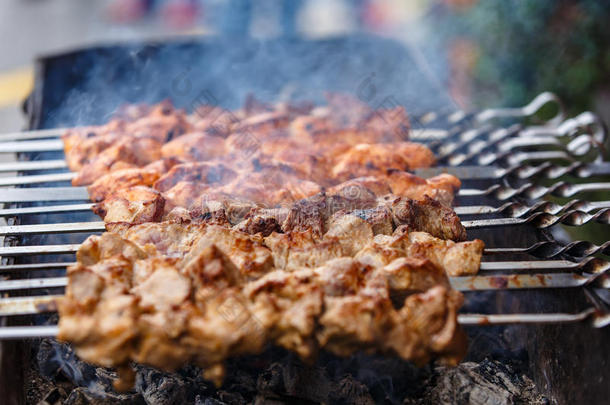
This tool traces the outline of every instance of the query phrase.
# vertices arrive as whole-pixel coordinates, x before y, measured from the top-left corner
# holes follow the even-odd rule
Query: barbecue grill
[[[603,258],[610,253],[610,241],[599,245],[586,241],[561,243],[561,225],[580,226],[590,223],[610,224],[610,201],[589,201],[592,192],[610,191],[610,183],[599,181],[610,174],[610,163],[602,161],[602,146],[606,140],[605,127],[592,112],[566,119],[557,96],[544,92],[522,108],[489,109],[471,114],[452,109],[442,100],[414,111],[411,139],[427,144],[439,158],[439,167],[415,171],[422,178],[445,172],[458,176],[463,183],[454,208],[471,236],[486,241],[486,253],[478,276],[451,278],[452,286],[466,294],[466,303],[458,320],[475,338],[493,325],[509,325],[525,343],[532,375],[545,394],[560,403],[604,398],[603,382],[597,386],[588,378],[593,371],[603,378],[610,376],[604,367],[608,352],[607,342],[610,319],[608,308],[610,261]],[[0,178],[0,202],[5,205],[0,214],[8,223],[0,228],[5,244],[1,248],[0,315],[2,319],[0,339],[13,340],[56,336],[55,302],[66,284],[65,268],[75,260],[73,255],[87,235],[104,231],[104,225],[92,212],[86,188],[68,186],[74,174],[66,171],[59,129],[39,129],[0,135],[0,153],[17,153],[19,161],[0,164],[0,172],[17,174]],[[114,75],[133,75],[121,70],[137,65],[144,77],[129,77],[140,86],[149,77],[158,77],[166,65],[147,70],[129,58],[149,60],[177,55],[183,63],[194,47],[214,56],[227,44],[214,43],[203,46],[187,43],[166,47],[161,46],[101,48],[44,59],[38,63],[36,87],[27,104],[31,128],[99,123],[121,101],[152,101],[167,96],[162,88],[134,99],[134,92],[75,109],[67,109],[65,103],[82,103],[86,94],[108,95],[93,78],[105,65],[86,72],[101,53],[120,65],[116,70],[104,73],[105,81],[119,80]],[[306,42],[293,44],[294,49],[281,43],[241,45],[253,51],[250,59],[240,61],[246,65],[270,55],[294,58],[314,49],[308,69],[321,69],[316,64],[338,43],[324,40],[314,46]],[[248,88],[248,79],[262,87],[262,94],[280,93],[280,81],[295,82],[283,71],[266,87],[233,71],[239,87],[219,90],[212,73],[202,80],[224,107],[229,107],[243,95],[241,88],[257,92],[256,84]],[[330,74],[353,70],[348,77],[361,77],[369,62],[364,55],[354,68],[339,57],[325,73]],[[372,47],[368,39],[359,38],[340,43],[343,52],[358,51],[360,56]],[[4,342],[2,370],[5,378],[11,361],[19,361],[20,352],[6,352],[15,342]],[[297,84],[307,98],[329,83],[312,81]],[[375,59],[372,64],[390,78],[386,88],[393,88],[395,72],[389,71],[384,61]],[[544,122],[535,121],[540,110],[554,104],[558,112]],[[227,59],[243,57],[243,49],[230,48]],[[395,96],[395,102],[409,106],[406,91]],[[582,392],[557,388],[565,380]],[[197,96],[193,90],[182,102],[186,108]],[[418,80],[412,78],[396,88],[400,91]],[[546,201],[545,197],[558,197],[560,202]],[[381,41],[386,51],[394,44]],[[66,65],[81,68],[66,71]],[[1,388],[8,393],[9,383]]]

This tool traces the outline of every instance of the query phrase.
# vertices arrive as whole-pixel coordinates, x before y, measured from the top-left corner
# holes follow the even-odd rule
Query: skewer
[[[559,216],[554,215],[543,212],[536,212],[524,218],[503,218],[462,221],[462,225],[467,229],[474,229],[520,225],[529,224],[537,228],[542,229],[548,228],[559,223],[571,226],[580,226],[594,221],[603,224],[610,224],[610,208],[604,208],[592,215],[582,211],[576,210],[571,210]],[[93,221],[89,222],[61,223],[29,225],[18,225],[0,226],[0,236],[15,236],[33,234],[64,233],[91,232],[98,232],[105,231],[105,223],[102,221]]]
[[[499,185],[494,185],[484,190],[474,189],[461,189],[458,194],[460,197],[469,197],[490,196],[502,201],[508,200],[515,197],[523,197],[529,199],[536,200],[548,195],[553,195],[559,197],[569,198],[583,192],[600,191],[610,191],[610,182],[602,182],[579,184],[572,184],[564,182],[558,182],[549,187],[540,186],[528,183],[516,189]]]
[[[529,314],[458,314],[458,321],[461,325],[467,326],[503,325],[508,324],[553,324],[581,322],[592,318],[594,326],[599,327],[606,326],[608,322],[607,315],[597,313],[594,309],[591,308],[578,313],[551,313]],[[49,338],[56,337],[59,331],[58,325],[46,325],[44,326],[18,326],[4,327],[0,328],[0,340],[28,339],[39,338]]]
[[[562,205],[546,201],[541,201],[529,206],[520,203],[512,202],[506,203],[499,207],[485,206],[469,206],[455,207],[454,211],[459,215],[502,214],[511,217],[519,217],[528,216],[536,212],[543,212],[548,214],[555,215],[575,210],[587,213],[606,208],[610,208],[610,201],[591,202],[579,200],[572,200],[567,203]]]
[[[573,200],[563,205],[561,205],[546,201],[542,201],[530,206],[519,203],[510,202],[506,203],[499,207],[485,206],[458,206],[453,209],[459,216],[473,215],[496,214],[501,214],[511,217],[521,217],[532,214],[536,212],[543,212],[554,215],[571,210],[576,210],[588,213],[605,208],[610,208],[610,201],[591,202],[579,200]],[[90,203],[85,204],[72,204],[30,207],[22,208],[14,208],[0,209],[0,217],[34,214],[40,214],[89,211],[96,204]]]
[[[420,169],[414,171],[419,177],[428,178],[444,173],[451,174],[463,180],[478,180],[501,179],[507,177],[512,177],[523,180],[540,177],[554,180],[567,175],[579,178],[588,178],[594,176],[605,176],[610,175],[610,162],[599,162],[594,165],[590,165],[580,162],[574,162],[567,166],[560,166],[547,161],[535,166],[524,164],[514,165],[506,169],[492,166],[475,166],[439,167]]]
[[[583,192],[596,191],[610,191],[610,182],[602,183],[571,184],[564,182],[559,182],[550,187],[539,186],[528,183],[517,189],[498,185],[492,186],[486,189],[461,189],[457,195],[461,197],[469,197],[490,196],[502,201],[508,200],[514,197],[523,197],[534,200],[539,199],[547,195],[552,195],[568,198]],[[17,188],[3,189],[0,195],[0,203],[26,202],[49,201],[66,201],[89,200],[88,192],[86,187],[52,187],[44,188]]]
[[[555,242],[545,241],[537,243],[529,247],[523,248],[491,248],[485,249],[485,254],[505,254],[526,253],[544,259],[548,259],[565,254],[575,257],[580,257],[593,256],[599,254],[610,255],[610,240],[599,246],[588,241],[574,241],[564,246],[562,246]]]
[[[606,277],[599,277],[602,273],[583,275],[572,273],[540,273],[538,274],[502,274],[490,276],[482,275],[454,277],[450,277],[449,280],[453,288],[463,292],[488,290],[550,288],[572,288],[585,286],[599,279],[598,285],[602,288],[610,288],[610,280]],[[18,279],[0,281],[0,292],[47,288],[66,287],[68,282],[68,277],[48,277],[44,278]]]
[[[591,320],[594,327],[599,328],[607,326],[610,322],[609,315],[597,312],[594,308],[590,308],[577,313],[543,313],[533,314],[529,313],[507,314],[458,314],[458,322],[464,326],[480,326],[495,325],[518,324],[554,324],[575,323],[587,320]],[[41,338],[52,338],[57,336],[60,328],[56,325],[45,325],[43,326],[18,326],[4,327],[0,328],[0,340],[7,340]]]
[[[467,229],[474,229],[529,224],[539,229],[545,229],[560,223],[564,225],[575,226],[580,226],[594,221],[603,224],[610,225],[610,208],[604,208],[593,215],[577,210],[571,210],[559,216],[548,214],[544,212],[537,212],[525,218],[512,218],[490,219],[466,221],[462,221],[462,225]]]

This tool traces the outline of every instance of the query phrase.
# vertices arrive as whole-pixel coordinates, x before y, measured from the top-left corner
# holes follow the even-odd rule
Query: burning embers
[[[205,377],[220,383],[224,376],[224,361],[235,356],[261,353],[269,343],[292,351],[309,362],[322,350],[346,357],[357,351],[385,353],[423,364],[433,357],[454,365],[465,355],[466,341],[456,319],[463,297],[450,287],[447,276],[477,273],[483,248],[482,241],[463,242],[466,232],[449,205],[460,181],[448,174],[424,181],[404,171],[433,164],[435,159],[426,147],[397,139],[395,125],[404,125],[404,110],[374,111],[343,97],[331,97],[327,108],[271,106],[250,102],[220,129],[215,121],[193,115],[189,117],[165,104],[128,110],[127,116],[102,127],[71,131],[64,138],[70,168],[80,171],[75,184],[90,184],[91,198],[99,202],[95,210],[106,222],[109,233],[88,238],[77,254],[78,264],[69,269],[69,284],[60,309],[60,338],[72,342],[80,357],[100,365],[119,367],[121,389],[133,385],[131,360],[172,371],[189,362],[205,367]],[[236,140],[246,134],[257,139],[258,149],[245,152]]]

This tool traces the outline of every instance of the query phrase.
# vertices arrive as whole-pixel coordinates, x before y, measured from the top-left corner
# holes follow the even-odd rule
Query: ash
[[[428,366],[420,368],[398,359],[360,354],[347,358],[340,358],[323,353],[315,365],[306,365],[293,355],[280,349],[270,349],[262,355],[234,359],[227,363],[227,376],[222,387],[217,388],[202,378],[201,368],[187,367],[175,373],[167,373],[139,365],[134,366],[137,372],[134,391],[126,393],[117,393],[111,386],[116,375],[112,370],[93,366],[78,359],[69,346],[47,338],[41,342],[34,354],[37,368],[32,369],[27,388],[27,403],[43,405],[126,404],[191,404],[198,405],[247,404],[402,404],[406,405],[427,404],[546,404],[550,402],[537,392],[532,381],[505,363],[487,359],[480,362],[466,362],[454,368]]]

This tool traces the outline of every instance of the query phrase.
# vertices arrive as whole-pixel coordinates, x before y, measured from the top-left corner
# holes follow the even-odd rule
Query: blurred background
[[[610,122],[610,12],[605,1],[545,0],[291,0],[4,0],[0,9],[0,101],[2,129],[15,129],[19,124],[18,105],[31,88],[32,62],[36,56],[45,55],[93,44],[130,40],[153,39],[184,35],[223,35],[268,38],[282,36],[329,37],[353,33],[372,33],[401,41],[417,56],[416,60],[450,95],[457,107],[465,109],[506,105],[522,105],[544,89],[556,92],[567,104],[571,113],[592,109]]]

